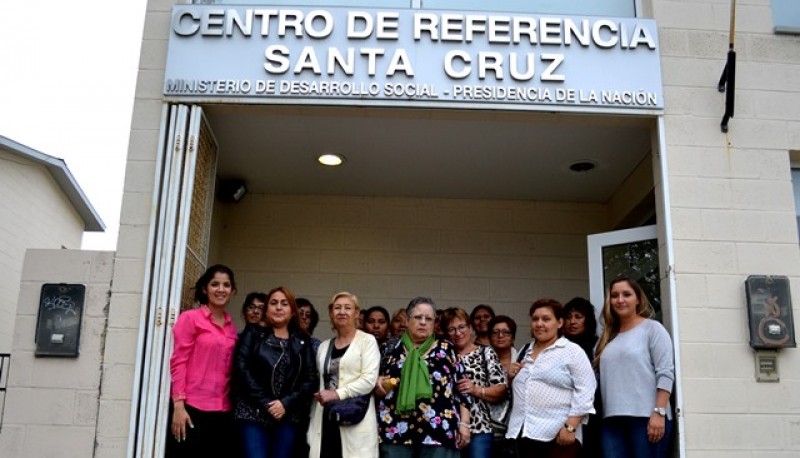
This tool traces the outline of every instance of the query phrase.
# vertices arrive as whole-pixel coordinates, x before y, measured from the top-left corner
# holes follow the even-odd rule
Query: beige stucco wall
[[[68,457],[83,458],[93,456],[103,361],[103,355],[110,283],[113,269],[113,252],[58,250],[28,250],[24,260],[16,319],[11,365],[8,369],[8,381],[0,444],[0,457]],[[86,291],[80,335],[79,356],[75,358],[51,357],[34,357],[34,340],[41,289],[44,283],[84,283]]]
[[[795,36],[779,36],[772,33],[770,0],[737,1],[736,41],[737,61],[735,118],[730,119],[728,135],[721,133],[719,126],[724,109],[724,96],[715,90],[728,49],[729,1],[654,1],[648,2],[659,24],[666,109],[665,123],[674,242],[681,359],[688,457],[800,456],[800,352],[794,348],[779,352],[780,384],[755,383],[754,364],[746,321],[744,281],[751,274],[789,275],[797,318],[800,302],[800,257],[790,176],[789,149],[800,149],[800,40]]]
[[[0,214],[4,215],[0,220],[0,276],[3,280],[0,284],[0,353],[9,353],[11,349],[16,308],[25,250],[29,248],[62,248],[79,249],[83,232],[83,221],[45,167],[18,155],[0,149]]]
[[[131,409],[144,282],[145,263],[150,225],[153,187],[163,104],[160,88],[163,81],[163,70],[166,57],[169,13],[174,1],[148,0],[131,128],[125,176],[117,251],[109,311],[102,384],[98,413],[97,444],[94,457],[126,457],[130,431]]]
[[[511,315],[519,324],[518,341],[525,342],[529,337],[527,311],[533,299],[549,296],[565,302],[578,294],[588,298],[586,235],[607,230],[607,212],[605,205],[538,202],[438,199],[249,195],[238,204],[223,207],[224,230],[220,235],[220,260],[234,268],[240,292],[239,299],[252,290],[264,291],[282,284],[316,304],[322,319],[318,329],[321,336],[329,335],[327,305],[332,293],[347,290],[358,295],[363,306],[381,304],[391,311],[405,306],[413,296],[430,295],[440,307],[460,306],[470,311],[475,304],[488,303],[498,312]]]

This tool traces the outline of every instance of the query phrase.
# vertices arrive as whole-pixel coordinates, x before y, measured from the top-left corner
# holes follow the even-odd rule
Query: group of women
[[[226,308],[237,289],[232,271],[223,265],[210,266],[194,286],[197,308],[182,312],[174,328],[175,346],[171,360],[172,406],[168,452],[171,456],[210,456],[279,457],[404,458],[575,457],[580,456],[633,457],[666,457],[671,429],[670,396],[674,379],[671,341],[664,327],[650,318],[653,309],[637,283],[622,277],[611,283],[602,314],[604,326],[598,342],[593,305],[579,298],[564,305],[552,299],[539,299],[529,308],[532,341],[518,350],[514,349],[515,321],[481,304],[469,315],[460,307],[438,311],[432,298],[414,297],[403,311],[402,331],[392,338],[392,325],[401,320],[382,307],[372,307],[362,314],[357,296],[343,291],[334,295],[327,307],[335,337],[321,342],[311,336],[320,318],[314,307],[284,287],[247,295],[242,311],[247,324],[239,335]],[[344,404],[363,413],[357,419],[344,422],[336,410]],[[239,437],[240,441],[221,441],[219,437]]]

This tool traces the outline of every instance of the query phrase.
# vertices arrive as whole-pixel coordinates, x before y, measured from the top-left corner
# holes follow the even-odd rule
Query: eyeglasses
[[[455,335],[457,333],[462,333],[466,332],[469,327],[468,325],[464,324],[463,324],[456,327],[451,327],[447,329],[447,333],[451,335]]]
[[[509,330],[494,330],[496,331],[492,331],[491,335],[497,337],[508,337],[512,335],[512,332]]]
[[[252,304],[248,304],[247,309],[249,311],[257,310],[262,311],[264,310],[264,306],[263,305],[251,303]]]
[[[416,321],[429,322],[434,322],[435,318],[428,315],[414,315],[410,317]]]
[[[310,318],[312,317],[312,313],[308,311],[300,311],[299,310],[298,315],[300,318]]]

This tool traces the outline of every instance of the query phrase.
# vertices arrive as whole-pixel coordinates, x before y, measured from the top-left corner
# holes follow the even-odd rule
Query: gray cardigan
[[[670,336],[662,325],[655,320],[647,319],[632,329],[620,333],[606,346],[601,355],[600,366],[600,384],[603,403],[603,417],[620,416],[650,417],[656,404],[657,388],[672,392],[675,377],[674,373],[673,350]],[[666,409],[668,418],[673,418],[669,404]]]

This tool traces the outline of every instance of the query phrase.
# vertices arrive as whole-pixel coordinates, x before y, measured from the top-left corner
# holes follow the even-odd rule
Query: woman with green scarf
[[[381,458],[459,458],[459,449],[468,446],[470,437],[469,427],[471,398],[460,394],[457,384],[465,375],[454,348],[450,342],[434,337],[435,307],[432,298],[418,297],[411,300],[407,308],[408,326],[399,341],[385,348],[375,393],[380,400],[377,409]]]

